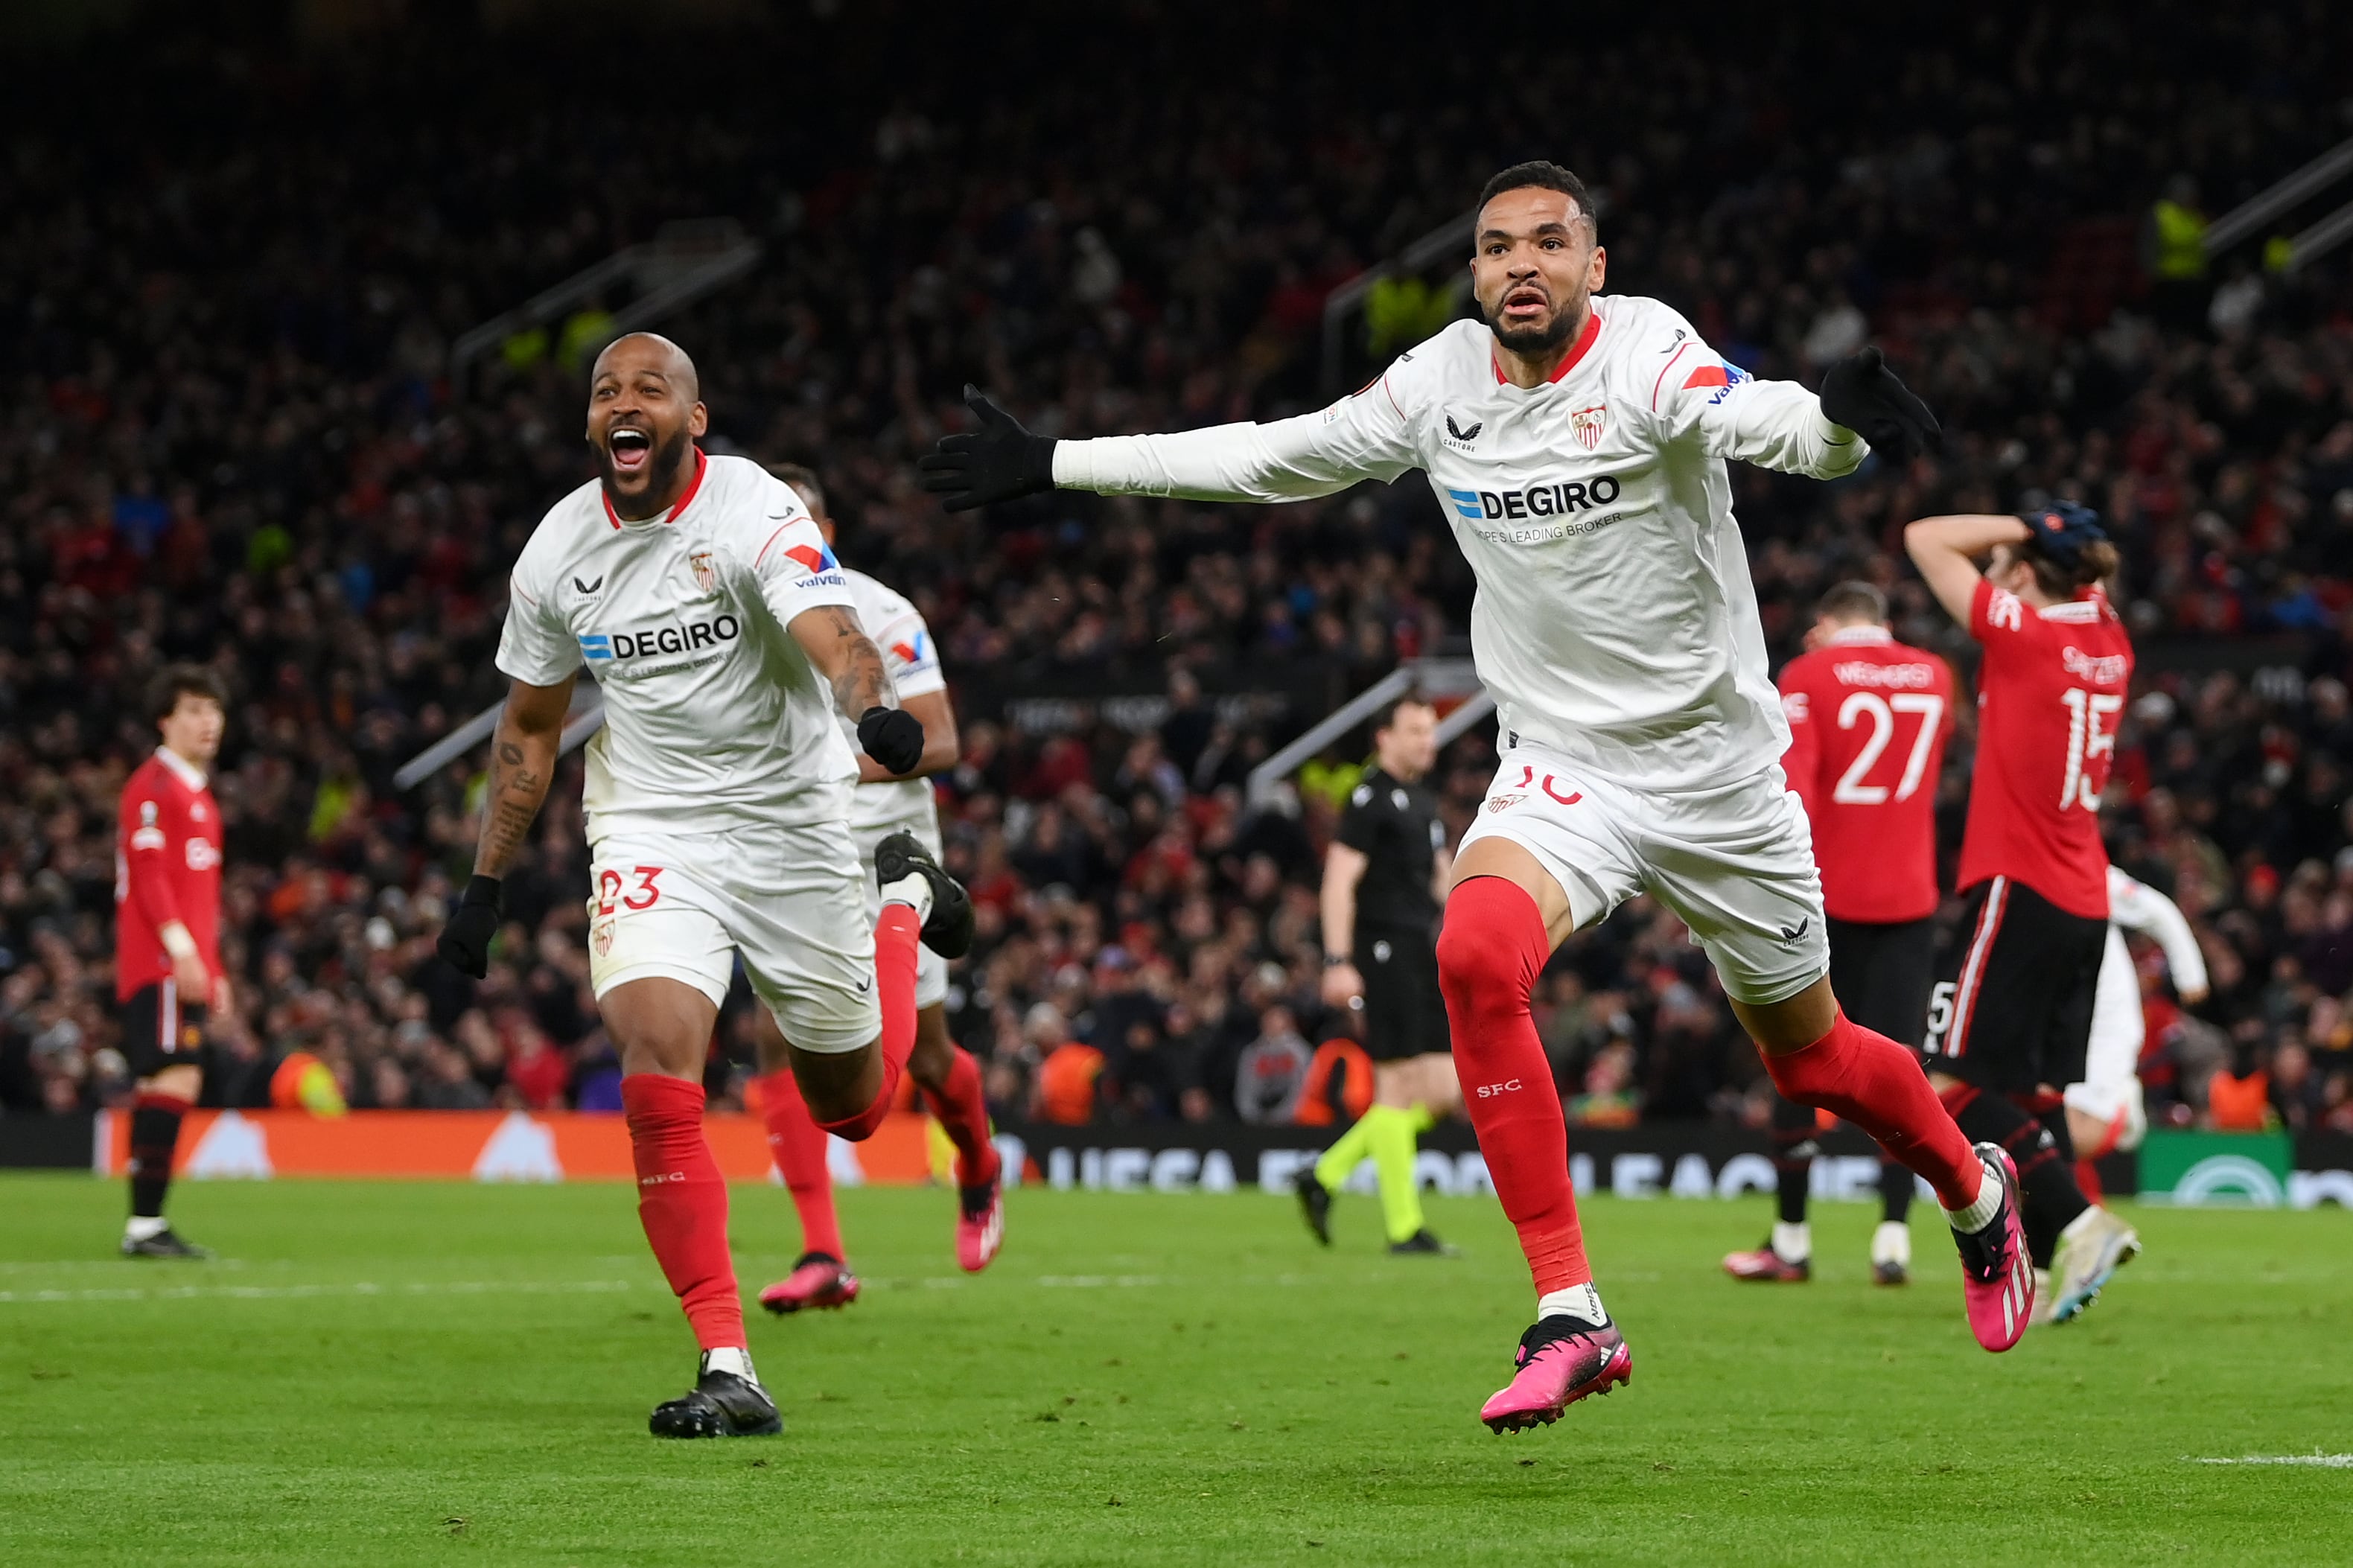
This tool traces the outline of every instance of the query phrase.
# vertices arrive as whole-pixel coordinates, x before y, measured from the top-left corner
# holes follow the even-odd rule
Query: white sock
[[[758,1379],[746,1349],[739,1347],[720,1347],[704,1352],[701,1359],[701,1372],[705,1374],[722,1372],[732,1373],[749,1382],[757,1383]]]
[[[1952,1229],[1965,1235],[1973,1234],[1985,1228],[2000,1211],[2003,1185],[1994,1170],[1980,1157],[1979,1161],[1984,1178],[1978,1198],[1966,1208],[1959,1210],[1943,1209]]]
[[[881,898],[885,903],[897,902],[907,904],[915,910],[919,922],[927,921],[934,907],[934,897],[930,880],[919,873],[912,872],[899,879],[881,888]]]
[[[1901,1222],[1883,1220],[1874,1229],[1871,1245],[1871,1261],[1874,1266],[1885,1263],[1893,1263],[1908,1268],[1911,1261],[1911,1248],[1908,1226]]]
[[[1810,1257],[1810,1233],[1809,1222],[1800,1221],[1796,1223],[1776,1222],[1771,1231],[1770,1249],[1785,1261],[1794,1263],[1809,1261]]]
[[[1538,1321],[1556,1315],[1572,1318],[1595,1327],[1605,1326],[1609,1321],[1593,1284],[1588,1282],[1541,1295],[1536,1314]]]
[[[168,1220],[160,1216],[133,1216],[127,1218],[124,1234],[126,1238],[135,1242],[149,1239],[168,1228]]]

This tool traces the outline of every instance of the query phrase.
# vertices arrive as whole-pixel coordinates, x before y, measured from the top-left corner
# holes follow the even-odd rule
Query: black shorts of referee
[[[1392,1062],[1451,1049],[1435,952],[1434,933],[1430,929],[1358,924],[1352,959],[1364,982],[1364,1048],[1375,1062]]]

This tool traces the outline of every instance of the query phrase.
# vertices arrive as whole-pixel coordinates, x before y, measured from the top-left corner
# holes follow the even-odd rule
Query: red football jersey
[[[163,926],[176,919],[187,928],[209,973],[216,979],[222,973],[217,945],[220,903],[221,826],[217,806],[201,773],[161,748],[128,779],[119,810],[116,959],[118,999],[126,999],[140,989],[172,976],[172,962],[158,935]]]
[[[1971,602],[1970,632],[1982,646],[1976,763],[1958,876],[1963,889],[1997,876],[2010,876],[2070,914],[2108,919],[2107,859],[2096,813],[2115,756],[2115,743],[2134,663],[2129,640],[2114,609],[2099,594],[2038,610],[1981,581]]]
[[[1841,921],[1886,923],[1927,919],[1937,908],[1934,807],[1945,742],[1953,730],[1953,677],[1941,658],[1895,641],[1883,627],[1848,627],[1784,668],[1779,684],[1793,740],[1782,765],[1809,816],[1828,916]]]

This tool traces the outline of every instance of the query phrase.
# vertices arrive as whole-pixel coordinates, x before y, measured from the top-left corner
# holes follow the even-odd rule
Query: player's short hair
[[[776,462],[766,465],[770,473],[794,489],[814,516],[823,517],[830,514],[824,487],[817,473],[807,466],[794,462]]]
[[[166,666],[153,678],[148,688],[148,710],[153,721],[159,722],[175,711],[182,695],[191,695],[208,700],[225,710],[227,704],[226,688],[217,672],[206,666],[183,662]]]
[[[2038,587],[2046,596],[2060,600],[2073,599],[2082,590],[2109,578],[2119,569],[2121,558],[2115,542],[2103,539],[2085,544],[2073,563],[2063,564],[2042,552],[2039,537],[2031,533],[2028,539],[2012,546],[2016,555],[2031,568]]]
[[[1598,219],[1588,187],[1576,174],[1558,164],[1544,159],[1520,163],[1498,172],[1486,182],[1478,198],[1477,208],[1482,211],[1495,196],[1509,191],[1525,188],[1540,188],[1571,195],[1594,240],[1598,243]]]
[[[1394,727],[1398,710],[1409,705],[1435,710],[1435,704],[1429,697],[1417,690],[1410,690],[1384,703],[1375,710],[1370,720],[1369,733],[1376,735]]]
[[[1887,625],[1889,616],[1888,601],[1883,592],[1872,583],[1857,580],[1848,580],[1836,584],[1821,596],[1815,608],[1818,617],[1882,626]]]

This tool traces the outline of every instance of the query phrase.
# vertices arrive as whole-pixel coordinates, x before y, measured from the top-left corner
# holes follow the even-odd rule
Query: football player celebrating
[[[1852,472],[1873,443],[1903,458],[1936,435],[1935,419],[1870,348],[1829,369],[1820,398],[1797,384],[1758,382],[1725,362],[1674,311],[1647,298],[1603,295],[1607,259],[1584,184],[1558,165],[1535,162],[1502,171],[1481,195],[1470,269],[1483,322],[1459,321],[1400,357],[1383,376],[1317,415],[1166,435],[1060,441],[1033,436],[973,390],[977,431],[946,437],[923,463],[927,485],[966,508],[1060,486],[1107,492],[1265,501],[1308,498],[1423,468],[1479,584],[1471,626],[1475,663],[1497,706],[1504,756],[1482,809],[1459,847],[1437,954],[1460,1082],[1497,1192],[1530,1265],[1538,1303],[1510,1382],[1481,1412],[1497,1432],[1556,1420],[1567,1405],[1627,1379],[1631,1353],[1592,1283],[1569,1179],[1565,1120],[1529,1007],[1532,984],[1556,944],[1641,890],[1660,898],[1702,943],[1781,1092],[1855,1121],[1936,1190],[1959,1239],[1969,1321],[1986,1348],[2004,1351],[2024,1331],[2031,1289],[2006,1154],[1972,1148],[1939,1103],[1911,1051],[1845,1017],[1831,993],[1820,885],[1804,815],[1778,767],[1788,742],[1730,499],[1727,458],[1822,478]]]
[[[2089,509],[2065,502],[2023,516],[1946,516],[1908,524],[1905,546],[1936,598],[1981,646],[1976,762],[1957,884],[1966,904],[1960,941],[1948,944],[1932,995],[1924,1046],[1932,1082],[1968,1136],[2001,1145],[2018,1163],[2030,1252],[2052,1282],[2044,1315],[2057,1322],[2075,1317],[2141,1245],[2132,1226],[2086,1198],[2076,1181],[2063,1100],[2065,1087],[2084,1079],[2099,972],[2110,932],[2108,861],[2097,818],[2134,663],[2128,637],[2097,584],[2117,568],[2118,554]]]
[[[916,768],[896,775],[869,758],[861,759],[850,820],[860,853],[870,872],[886,842],[907,835],[935,860],[942,850],[935,796],[926,778],[954,767],[960,754],[955,721],[934,645],[922,614],[910,601],[866,574],[843,568],[860,625],[880,650],[902,709],[923,725],[923,748]],[[915,994],[918,1028],[906,1070],[955,1148],[959,1205],[955,1240],[959,1265],[971,1273],[986,1268],[1001,1242],[1003,1221],[999,1158],[992,1143],[977,1062],[950,1039],[946,1019],[947,961],[926,948],[919,953]],[[765,1015],[755,1020],[762,1064],[762,1113],[773,1151],[803,1226],[803,1252],[789,1275],[760,1291],[762,1306],[782,1316],[807,1308],[839,1308],[855,1300],[861,1285],[847,1267],[827,1157],[828,1135],[812,1121],[789,1069],[784,1039]],[[838,529],[818,475],[798,464],[771,466],[815,518],[829,549],[838,542]],[[879,913],[870,884],[870,913]]]
[[[1858,1023],[1905,1044],[1917,1043],[1933,976],[1937,889],[1934,807],[1944,745],[1953,727],[1951,671],[1940,658],[1892,637],[1884,594],[1867,582],[1836,584],[1821,600],[1803,653],[1786,667],[1778,682],[1793,742],[1781,765],[1808,815],[1822,883],[1833,990]],[[1770,1127],[1778,1182],[1778,1218],[1764,1247],[1726,1257],[1723,1265],[1735,1278],[1753,1281],[1802,1281],[1811,1275],[1807,1191],[1818,1131],[1818,1113],[1777,1094]],[[1910,1261],[1909,1210],[1915,1178],[1896,1161],[1882,1162],[1882,1218],[1870,1245],[1874,1280],[1883,1285],[1906,1282]]]
[[[970,902],[920,847],[888,843],[878,858],[881,917],[870,921],[849,816],[858,766],[834,713],[859,713],[856,735],[868,758],[902,776],[923,761],[923,724],[895,706],[881,654],[857,623],[854,599],[815,521],[790,489],[745,458],[705,456],[695,442],[708,426],[693,363],[668,339],[634,332],[601,353],[590,374],[586,435],[601,473],[549,510],[516,563],[497,665],[513,682],[497,729],[475,873],[438,943],[444,959],[480,978],[500,921],[501,881],[546,795],[575,679],[591,666],[603,692],[607,722],[586,748],[586,810],[592,853],[591,982],[617,1052],[645,1234],[703,1351],[695,1388],[652,1412],[655,1435],[685,1437],[775,1433],[781,1422],[750,1361],[726,1233],[727,1190],[703,1133],[702,1069],[737,956],[784,1036],[802,1095],[820,1126],[855,1141],[880,1125],[913,1045],[917,940],[951,957],[971,940]]]

